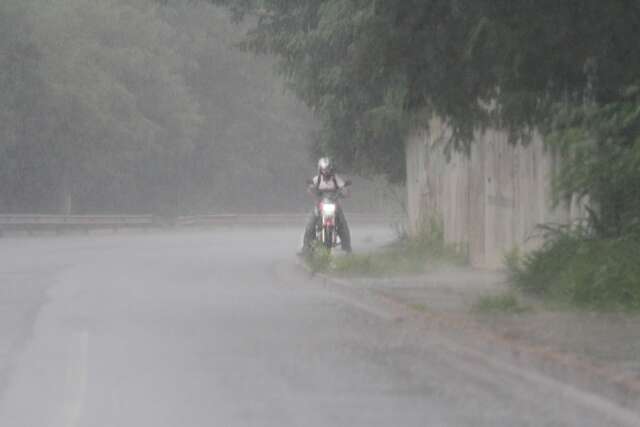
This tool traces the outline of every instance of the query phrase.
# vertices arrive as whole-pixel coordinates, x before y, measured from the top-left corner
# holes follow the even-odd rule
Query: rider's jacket
[[[333,176],[326,178],[321,175],[315,176],[313,179],[313,184],[309,187],[321,191],[336,191],[345,188],[345,180],[335,173]]]

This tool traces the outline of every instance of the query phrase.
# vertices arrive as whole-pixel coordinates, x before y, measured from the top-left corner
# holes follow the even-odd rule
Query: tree
[[[272,73],[272,58],[257,58],[231,48],[240,32],[219,8],[200,2],[142,0],[134,3],[122,0],[8,0],[0,4],[0,134],[0,212],[153,212],[173,215],[188,212],[271,209],[291,210],[300,206],[304,193],[300,191],[308,163],[305,140],[314,123],[299,102],[282,92],[282,82]]]
[[[633,82],[640,66],[640,50],[636,42],[640,7],[634,0],[542,0],[283,0],[213,0],[229,6],[236,17],[255,16],[255,26],[248,34],[244,46],[258,52],[272,52],[278,55],[280,68],[298,95],[317,112],[324,125],[320,140],[320,149],[328,148],[361,168],[366,168],[367,162],[357,163],[362,156],[397,179],[402,168],[401,149],[409,121],[436,114],[453,128],[452,143],[460,149],[471,141],[475,130],[494,124],[509,129],[515,140],[545,123],[551,105],[557,102],[608,102],[619,97],[621,91]]]
[[[640,133],[640,3],[634,0],[212,0],[229,6],[237,20],[246,17],[256,22],[243,45],[257,52],[273,52],[279,57],[280,71],[288,78],[295,93],[314,109],[324,124],[318,149],[330,149],[360,170],[359,158],[372,158],[371,164],[398,178],[405,159],[398,155],[410,126],[426,126],[424,119],[437,115],[453,130],[448,148],[468,149],[476,132],[490,126],[508,130],[512,143],[526,143],[534,129],[543,132],[547,143],[560,150],[564,157],[556,183],[558,199],[576,196],[589,198],[590,216],[586,227],[563,227],[550,233],[543,248],[526,257],[523,264],[514,268],[515,283],[587,306],[640,307]]]
[[[22,211],[27,206],[42,207],[51,201],[50,192],[51,173],[49,169],[42,167],[41,158],[51,153],[50,147],[46,144],[42,129],[48,122],[48,118],[39,107],[42,94],[46,92],[46,83],[41,76],[41,53],[32,36],[28,19],[28,1],[7,0],[0,3],[0,209],[7,211]]]

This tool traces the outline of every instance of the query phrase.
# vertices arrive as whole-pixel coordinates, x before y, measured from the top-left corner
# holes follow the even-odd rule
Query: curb
[[[368,293],[380,301],[403,311],[426,326],[436,326],[464,334],[465,343],[482,350],[501,351],[502,354],[510,359],[515,367],[532,368],[541,373],[575,387],[609,399],[639,414],[640,402],[640,375],[632,375],[612,365],[596,361],[574,353],[559,350],[546,346],[532,344],[523,339],[499,334],[471,318],[438,313],[428,312],[414,307],[402,300],[382,291],[360,288],[347,279],[337,278],[325,273],[314,272],[299,258],[296,263],[313,277],[319,278],[336,288],[353,292]]]

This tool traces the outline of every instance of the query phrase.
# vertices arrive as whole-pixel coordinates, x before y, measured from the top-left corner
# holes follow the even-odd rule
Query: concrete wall
[[[509,144],[505,132],[491,130],[478,135],[472,146],[470,156],[454,152],[449,159],[442,153],[448,130],[439,120],[432,120],[429,130],[416,130],[407,141],[407,171],[408,207],[411,233],[417,233],[434,218],[442,221],[446,242],[459,244],[468,251],[472,265],[482,268],[494,269],[502,266],[505,253],[517,246],[520,250],[527,251],[537,247],[542,243],[537,225],[547,223],[567,223],[584,215],[583,209],[573,202],[553,209],[551,197],[551,177],[557,166],[556,156],[546,149],[540,137],[536,137],[526,146]]]

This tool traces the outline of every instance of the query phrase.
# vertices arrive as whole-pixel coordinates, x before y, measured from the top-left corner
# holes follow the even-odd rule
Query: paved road
[[[319,284],[296,269],[294,253],[300,231],[284,229],[249,230],[237,229],[200,232],[0,240],[0,320],[13,326],[0,328],[1,423],[1,427],[52,427],[343,426],[595,426],[640,425],[638,418],[624,409],[531,372],[513,371],[506,362],[478,355],[448,337],[446,331],[420,329],[388,308],[367,300],[358,300]],[[383,229],[354,229],[356,247],[384,241],[391,234]]]

